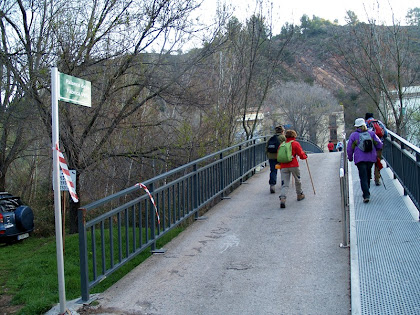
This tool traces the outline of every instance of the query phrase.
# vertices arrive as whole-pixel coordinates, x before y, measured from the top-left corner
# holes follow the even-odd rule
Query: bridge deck
[[[352,162],[350,174],[350,188],[354,197],[351,201],[351,244],[352,306],[353,314],[420,314],[420,274],[418,270],[420,263],[420,224],[418,220],[419,214],[409,198],[403,195],[403,190],[388,168],[381,171],[385,186],[371,186],[371,201],[367,204],[362,203],[362,194],[359,182],[357,169]]]
[[[415,270],[420,264],[420,234],[419,223],[412,217],[412,207],[406,203],[386,170],[382,170],[386,187],[372,187],[372,201],[363,205],[356,167],[350,167],[351,214],[351,248],[339,248],[342,238],[342,219],[338,173],[340,158],[340,153],[310,154],[308,161],[316,192],[313,193],[306,163],[301,161],[301,175],[306,198],[298,202],[293,188],[289,191],[286,209],[280,209],[278,196],[279,182],[276,194],[269,194],[268,177],[268,168],[263,169],[205,214],[207,219],[196,222],[165,247],[166,253],[154,255],[105,292],[95,296],[99,304],[94,310],[85,307],[82,313],[119,314],[374,314],[419,314],[419,273]]]

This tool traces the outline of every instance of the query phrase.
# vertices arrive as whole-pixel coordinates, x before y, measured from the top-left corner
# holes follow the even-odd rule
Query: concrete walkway
[[[166,253],[154,255],[102,294],[96,295],[99,306],[86,306],[77,310],[81,314],[262,314],[350,314],[350,280],[349,249],[338,247],[342,241],[342,231],[339,182],[340,153],[310,154],[308,160],[316,191],[314,195],[305,161],[301,161],[300,168],[306,199],[298,202],[293,188],[289,191],[286,209],[280,209],[278,195],[280,183],[276,186],[277,194],[269,194],[268,167],[259,172],[208,212],[205,220],[196,222],[165,247]]]

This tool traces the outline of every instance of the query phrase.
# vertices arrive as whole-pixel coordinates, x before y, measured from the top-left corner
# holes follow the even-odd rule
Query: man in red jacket
[[[302,200],[306,197],[303,193],[300,178],[300,173],[299,164],[297,156],[303,160],[307,158],[306,154],[303,150],[300,144],[296,139],[297,133],[293,130],[287,130],[285,134],[287,143],[293,141],[291,145],[292,149],[292,154],[293,158],[291,162],[285,163],[281,163],[281,173],[282,183],[280,195],[280,207],[285,209],[286,205],[286,197],[290,183],[291,174],[294,176],[295,182],[297,198],[298,201]]]

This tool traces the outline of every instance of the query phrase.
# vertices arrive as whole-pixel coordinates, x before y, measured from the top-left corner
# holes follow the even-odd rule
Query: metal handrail
[[[420,148],[409,142],[392,131],[388,130],[388,134],[384,141],[384,145],[382,155],[388,166],[394,174],[394,179],[398,179],[404,190],[404,194],[409,196],[420,212]],[[343,223],[343,241],[339,247],[347,247],[349,244],[349,193],[347,153],[346,151],[347,143],[344,137],[343,141],[344,147],[341,158],[340,169],[340,178],[341,200]]]
[[[181,223],[193,216],[197,219],[199,211],[213,202],[222,199],[229,190],[233,189],[255,173],[256,169],[260,166],[267,163],[266,151],[266,142],[270,136],[265,136],[246,141],[204,157],[143,182],[150,192],[152,198],[136,185],[89,204],[79,209],[79,245],[82,301],[88,301],[90,289],[147,248],[155,251],[157,240]],[[302,146],[307,146],[318,152],[323,152],[320,148],[306,140],[298,139]]]
[[[391,169],[394,175],[394,179],[398,179],[404,190],[404,194],[409,196],[419,211],[420,211],[420,148],[393,132],[388,130],[388,134],[384,141],[384,146],[382,154],[387,164]]]
[[[340,168],[339,172],[340,182],[341,199],[342,217],[342,227],[343,239],[341,244],[340,242],[340,247],[345,248],[349,247],[349,232],[350,228],[349,223],[349,189],[348,174],[347,151],[347,143],[344,135],[342,142],[343,142],[343,152],[341,153]]]

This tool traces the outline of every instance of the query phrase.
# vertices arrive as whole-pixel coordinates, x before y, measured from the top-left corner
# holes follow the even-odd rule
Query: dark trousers
[[[275,167],[276,164],[278,163],[276,159],[269,159],[270,170],[269,185],[276,185],[277,179],[277,175],[278,171]]]
[[[369,198],[370,196],[370,182],[372,175],[372,170],[373,162],[360,162],[356,164],[356,165],[358,169],[359,176],[361,187],[363,194],[363,198]]]

